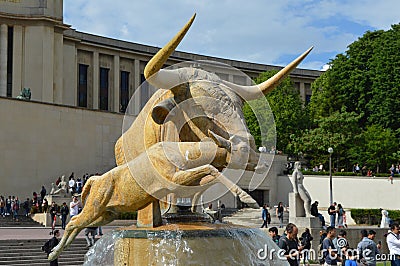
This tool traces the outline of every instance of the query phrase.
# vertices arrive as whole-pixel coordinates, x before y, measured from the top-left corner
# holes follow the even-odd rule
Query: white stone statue
[[[303,183],[304,177],[300,170],[301,168],[301,164],[298,160],[294,165],[294,170],[290,178],[293,187],[293,191],[296,195],[297,193],[303,201],[304,203],[304,208],[306,217],[311,217],[310,209],[311,203],[311,198],[308,192],[304,186]]]
[[[56,187],[53,182],[52,184],[52,188],[50,194],[51,195],[59,194],[64,193],[64,194],[67,193],[67,182],[65,180],[65,176],[63,175],[59,184],[58,185],[58,189],[56,189]]]
[[[57,188],[54,183],[55,182],[51,183],[51,188],[50,195],[54,195],[54,193],[57,189]]]
[[[381,210],[382,216],[381,221],[380,228],[387,228],[389,227],[389,223],[390,219],[388,216],[388,211],[383,209]]]

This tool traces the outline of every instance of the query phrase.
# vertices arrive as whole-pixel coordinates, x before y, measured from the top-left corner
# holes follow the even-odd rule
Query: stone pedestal
[[[49,206],[50,206],[53,201],[59,206],[61,207],[63,203],[63,202],[67,202],[66,203],[69,209],[69,205],[72,200],[72,196],[71,198],[68,193],[65,195],[47,195],[46,194],[45,199],[47,199]]]
[[[318,217],[306,217],[304,207],[304,203],[302,199],[300,198],[299,194],[291,193],[289,193],[289,222],[293,223],[299,228],[321,228],[321,223]]]
[[[137,226],[140,227],[150,228],[162,225],[162,221],[160,207],[159,201],[154,201],[144,208],[139,210],[138,209]]]
[[[289,217],[289,222],[293,223],[299,228],[321,228],[321,223],[318,217]]]
[[[302,199],[300,198],[299,194],[296,194],[292,192],[293,193],[289,193],[288,198],[289,196],[289,219],[292,217],[305,217],[304,203]]]

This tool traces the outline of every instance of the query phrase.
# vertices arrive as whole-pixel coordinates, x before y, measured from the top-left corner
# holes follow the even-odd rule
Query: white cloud
[[[379,1],[367,0],[354,1],[346,0],[288,0],[274,1],[256,0],[239,3],[235,0],[218,0],[188,1],[184,0],[164,1],[148,0],[144,1],[130,0],[64,0],[65,22],[80,31],[156,46],[163,46],[190,17],[193,13],[197,12],[197,18],[188,35],[178,48],[179,50],[221,57],[267,64],[287,63],[311,45],[315,46],[311,55],[305,60],[304,65],[314,69],[319,69],[328,62],[327,53],[343,53],[348,45],[359,37],[361,34],[343,26],[337,18],[342,18],[355,23],[361,27],[385,29],[400,21],[400,15],[396,11],[400,9],[400,1],[394,0]]]

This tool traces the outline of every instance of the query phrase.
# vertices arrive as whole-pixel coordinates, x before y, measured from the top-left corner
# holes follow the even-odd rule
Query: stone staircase
[[[13,220],[11,214],[10,216],[6,216],[4,217],[0,216],[0,227],[42,227],[42,225],[35,221],[31,218],[24,215],[19,215],[16,220]]]
[[[48,266],[49,262],[47,259],[47,255],[40,249],[46,240],[0,240],[0,265],[13,265]],[[82,265],[84,261],[84,256],[88,250],[86,247],[86,243],[85,239],[75,239],[69,248],[63,251],[58,260],[59,265],[71,266]]]
[[[262,209],[243,208],[238,210],[230,216],[223,217],[223,222],[226,222],[234,224],[241,225],[253,228],[260,228],[263,222],[261,217]],[[279,220],[277,216],[275,214],[275,209],[270,209],[269,212],[271,215],[271,225],[267,226],[270,227],[274,226],[279,227]],[[284,212],[284,216],[283,221],[285,226],[287,224],[289,220],[289,216],[288,212]]]

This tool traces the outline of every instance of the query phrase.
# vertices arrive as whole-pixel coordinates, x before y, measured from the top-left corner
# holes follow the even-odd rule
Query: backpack
[[[51,249],[50,245],[51,239],[47,240],[41,248],[42,250],[43,251],[48,254],[51,253]]]

